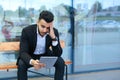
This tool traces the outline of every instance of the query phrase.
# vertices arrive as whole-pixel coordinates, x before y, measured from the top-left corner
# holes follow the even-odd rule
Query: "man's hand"
[[[56,37],[54,33],[53,26],[53,21],[50,25],[50,30],[49,34],[53,40],[54,39],[56,38]]]
[[[45,67],[45,64],[39,62],[39,60],[32,60],[31,62],[35,70],[37,70],[43,67]]]

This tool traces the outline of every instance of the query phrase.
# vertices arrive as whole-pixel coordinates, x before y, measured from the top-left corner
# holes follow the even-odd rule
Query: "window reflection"
[[[40,12],[44,10],[48,10],[54,13],[55,16],[54,27],[58,28],[60,36],[60,39],[64,42],[65,40],[65,48],[63,48],[63,52],[64,52],[62,56],[65,59],[70,59],[71,40],[70,23],[69,7],[71,6],[71,2],[70,0],[66,2],[65,0],[47,0],[35,0],[37,1],[29,0],[13,0],[11,3],[10,0],[0,0],[0,31],[1,35],[0,38],[0,42],[15,42],[20,40],[21,32],[23,28],[31,24],[37,23],[36,22]]]
[[[69,20],[69,11],[70,1],[67,2],[69,3],[63,4],[66,2],[62,0],[60,1],[52,0],[52,1],[36,0],[37,1],[27,0],[14,0],[12,3],[8,0],[1,1],[1,0],[0,1],[0,18],[1,16],[0,20],[1,24],[0,23],[1,29],[0,28],[2,36],[0,39],[1,42],[6,41],[19,41],[19,40],[21,33],[22,29],[28,25],[32,23],[32,24],[36,23],[37,19],[37,18],[39,14],[42,10],[47,10],[45,9],[52,11],[55,15],[56,19],[55,23],[55,27],[57,27],[57,28],[62,26],[62,27],[62,28],[66,29],[66,30],[65,34],[66,33],[70,26],[68,25],[70,25]],[[63,28],[64,25],[60,25],[64,23],[65,22],[66,25]],[[65,32],[63,32],[61,30],[61,28],[60,30],[60,34]],[[61,22],[64,20],[64,19],[66,20],[63,22]],[[13,4],[14,6],[14,7],[12,6]],[[7,4],[9,5],[4,5]],[[67,26],[67,30],[66,28]],[[42,5],[39,5],[40,4]]]
[[[101,65],[105,63],[111,63],[115,62],[115,63],[120,61],[120,60],[118,57],[118,56],[120,57],[120,49],[119,51],[120,43],[119,31],[120,29],[120,2],[119,4],[118,0],[112,0],[107,2],[107,0],[106,1],[100,0],[95,1],[95,0],[84,1],[85,2],[81,1],[75,0],[76,5],[75,6],[77,10],[77,14],[75,17],[75,53],[75,57],[81,56],[80,62],[79,63],[77,58],[75,58],[75,63],[76,67],[83,65],[96,64],[101,64]],[[107,66],[110,67],[112,66]],[[104,59],[103,57],[104,55]]]

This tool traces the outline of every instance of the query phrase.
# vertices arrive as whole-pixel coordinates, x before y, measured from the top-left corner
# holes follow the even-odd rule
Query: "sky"
[[[24,7],[28,8],[27,9],[32,7],[36,9],[39,9],[40,7],[40,5],[41,7],[44,3],[46,7],[50,8],[54,7],[59,4],[61,3],[65,3],[65,1],[66,0],[0,0],[0,5],[2,5],[5,11],[6,10],[16,10],[19,6]],[[68,2],[66,4],[70,5],[70,3],[71,5],[70,0],[68,0]],[[52,2],[51,3],[51,1],[52,1]],[[41,4],[42,2],[42,5]]]
[[[39,9],[40,7],[41,6],[42,6],[44,3],[47,8],[51,8],[56,6],[62,3],[69,5],[71,5],[71,1],[70,3],[71,0],[0,0],[0,6],[1,4],[5,11],[6,10],[16,10],[19,6],[24,7],[28,9],[28,8],[32,8]],[[116,5],[120,5],[120,1],[118,0],[98,0],[101,4],[102,2],[103,8],[107,8],[107,7]],[[80,3],[85,4],[89,5],[88,6],[89,9],[92,5],[93,5],[96,0],[74,0],[74,4],[76,8],[76,4],[79,4],[77,3],[81,4]],[[42,5],[41,4],[42,2]]]

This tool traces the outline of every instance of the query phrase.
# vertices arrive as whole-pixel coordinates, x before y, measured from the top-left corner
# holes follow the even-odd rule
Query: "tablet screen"
[[[40,58],[40,62],[45,64],[45,68],[49,68],[53,67],[53,66],[55,63],[58,57],[51,57],[45,56],[41,56]]]

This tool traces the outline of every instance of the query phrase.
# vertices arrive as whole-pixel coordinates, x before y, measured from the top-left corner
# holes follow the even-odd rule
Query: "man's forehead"
[[[48,23],[43,19],[41,19],[40,22],[41,25],[46,25],[47,28],[49,26],[52,25],[52,22]]]

